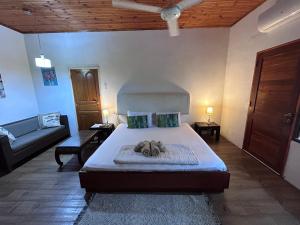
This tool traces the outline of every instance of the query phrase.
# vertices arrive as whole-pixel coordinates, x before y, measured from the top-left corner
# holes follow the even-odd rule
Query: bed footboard
[[[81,187],[86,189],[87,192],[222,192],[229,187],[230,174],[229,172],[215,171],[209,172],[203,171],[199,171],[166,172],[142,172],[128,171],[124,172],[114,171],[82,171],[79,172]]]

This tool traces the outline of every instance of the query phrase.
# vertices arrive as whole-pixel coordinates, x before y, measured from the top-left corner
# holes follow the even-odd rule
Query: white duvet
[[[199,163],[197,158],[191,149],[190,149],[184,145],[176,144],[165,144],[165,152],[160,152],[157,156],[153,157],[146,157],[140,152],[134,152],[135,145],[126,145],[122,146],[119,152],[114,160],[115,163],[122,164],[170,164],[175,165],[173,164],[182,165],[196,165]]]
[[[156,127],[141,129],[128,129],[126,124],[120,124],[116,129],[95,152],[86,162],[82,170],[89,171],[148,171],[146,172],[155,171],[228,171],[223,161],[218,157],[198,134],[186,123],[182,123],[180,127],[172,128],[160,128]],[[139,141],[150,140],[160,141],[164,144],[179,144],[187,146],[193,151],[199,162],[197,165],[180,165],[158,164],[116,164],[114,160],[123,145],[136,145]]]

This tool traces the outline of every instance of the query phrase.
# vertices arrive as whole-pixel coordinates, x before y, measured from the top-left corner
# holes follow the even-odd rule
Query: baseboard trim
[[[252,154],[246,150],[242,148],[243,151],[249,155],[254,158],[262,164],[273,172],[277,175],[281,176],[282,178],[282,175],[273,169],[262,161]]]

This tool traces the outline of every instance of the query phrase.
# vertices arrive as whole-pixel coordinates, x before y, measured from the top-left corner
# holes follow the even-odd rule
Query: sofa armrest
[[[14,163],[13,151],[12,150],[10,145],[9,140],[7,136],[0,135],[0,165],[1,169],[3,169],[7,171],[11,171],[12,170],[12,166]]]
[[[70,129],[69,125],[68,116],[66,115],[61,115],[60,118],[60,123],[65,126],[66,131],[67,129],[68,135],[69,137],[70,135]]]

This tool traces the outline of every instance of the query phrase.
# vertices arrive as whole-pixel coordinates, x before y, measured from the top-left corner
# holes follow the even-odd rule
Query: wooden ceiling
[[[23,33],[65,32],[88,31],[136,30],[167,29],[166,23],[162,21],[159,14],[150,13],[138,11],[112,8],[111,0],[0,0],[0,24],[6,26]],[[257,7],[266,0],[204,0],[203,2],[183,12],[179,21],[181,28],[218,27],[226,27],[231,26]],[[157,6],[165,7],[179,2],[179,0],[136,0],[139,2]]]

